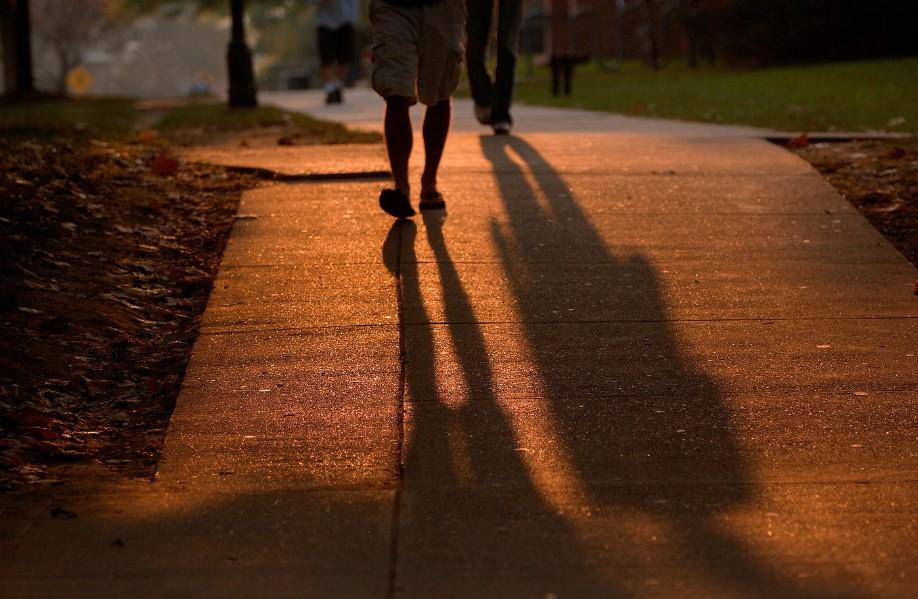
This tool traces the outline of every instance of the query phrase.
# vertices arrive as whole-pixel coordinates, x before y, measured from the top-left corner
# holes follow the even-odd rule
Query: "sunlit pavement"
[[[806,164],[788,152],[734,130],[689,126],[598,119],[592,128],[582,113],[567,113],[538,108],[539,124],[518,111],[518,137],[494,138],[471,121],[467,104],[457,102],[456,127],[443,162],[442,185],[449,209],[395,224],[375,206],[380,183],[339,182],[268,186],[246,193],[224,259],[173,418],[157,482],[124,484],[67,498],[76,520],[51,520],[44,505],[9,514],[0,546],[0,596],[558,597],[911,597],[918,586],[916,298],[912,288],[918,272]],[[363,169],[367,151],[337,146],[308,154],[312,167]],[[367,93],[362,109],[354,93],[341,119],[370,125],[382,109]],[[271,100],[331,116],[313,93]]]

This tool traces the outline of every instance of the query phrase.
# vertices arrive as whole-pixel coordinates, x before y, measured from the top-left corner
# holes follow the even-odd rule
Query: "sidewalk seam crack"
[[[405,432],[406,361],[404,308],[401,284],[401,262],[403,231],[403,226],[399,223],[397,243],[397,252],[394,272],[399,339],[399,381],[396,429],[397,437],[395,452],[396,480],[392,512],[388,582],[386,595],[387,599],[391,599],[395,596],[397,572],[400,518],[403,483],[403,452]]]

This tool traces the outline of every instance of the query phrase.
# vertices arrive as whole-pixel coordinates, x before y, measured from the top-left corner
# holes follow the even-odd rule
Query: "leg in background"
[[[437,191],[437,174],[450,126],[451,114],[451,99],[446,99],[432,106],[427,107],[423,124],[423,137],[425,149],[425,165],[421,180],[421,195]]]
[[[488,44],[490,35],[494,0],[467,0],[468,15],[467,30],[466,61],[471,92],[476,105],[484,107],[491,106],[493,85],[486,64]]]
[[[522,17],[522,0],[499,0],[498,11],[497,42],[497,64],[495,74],[492,111],[492,122],[502,122],[513,123],[509,112],[511,107]]]

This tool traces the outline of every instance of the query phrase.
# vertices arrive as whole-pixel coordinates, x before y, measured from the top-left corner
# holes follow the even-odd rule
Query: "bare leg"
[[[444,149],[450,125],[451,115],[451,99],[446,99],[432,106],[427,107],[423,124],[423,136],[425,148],[425,165],[421,180],[421,194],[437,191],[437,173]]]
[[[388,97],[386,101],[386,108],[384,122],[384,131],[387,151],[395,188],[410,198],[410,186],[408,176],[408,166],[413,144],[413,134],[409,111],[410,105],[410,99],[402,97]]]

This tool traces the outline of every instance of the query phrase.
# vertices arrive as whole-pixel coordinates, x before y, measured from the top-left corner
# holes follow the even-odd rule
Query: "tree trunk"
[[[34,83],[31,44],[31,29],[28,0],[0,0],[0,38],[2,38],[4,81],[6,92],[17,95],[26,95],[34,92]]]
[[[13,16],[13,4],[11,0],[0,0],[0,43],[2,43],[4,85],[5,90],[9,90],[13,89],[16,78],[15,28]]]
[[[232,24],[232,34],[227,53],[229,88],[229,106],[234,108],[241,107],[253,107],[257,105],[257,92],[254,77],[251,53],[245,39],[244,16],[245,12],[244,0],[230,0]]]

